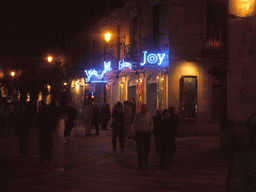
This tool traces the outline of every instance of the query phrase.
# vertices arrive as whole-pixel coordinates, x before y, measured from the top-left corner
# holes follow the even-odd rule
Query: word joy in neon
[[[99,73],[101,72],[94,69],[89,70],[85,70],[86,76],[87,74],[86,82],[90,82],[92,76],[96,76],[96,78],[101,79],[104,77],[105,73],[109,72],[110,70],[111,72],[111,64],[110,60],[109,62],[105,62],[104,60],[104,71],[103,69],[102,73]]]
[[[143,51],[144,56],[143,57],[143,63],[139,64],[142,66],[143,66],[147,63],[152,64],[158,63],[156,64],[161,65],[166,55],[167,54],[151,54],[147,55],[147,51]]]
[[[131,69],[132,69],[132,64],[128,62],[124,62],[124,58],[122,61],[119,61],[119,70],[123,70],[122,69],[127,67]]]

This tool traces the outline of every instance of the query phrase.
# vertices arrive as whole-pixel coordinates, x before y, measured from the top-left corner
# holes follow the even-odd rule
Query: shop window
[[[183,76],[180,81],[180,114],[183,119],[194,119],[196,118],[197,108],[197,77],[195,76]]]
[[[124,103],[124,84],[122,81],[120,84],[120,102],[123,103]]]
[[[215,54],[219,53],[223,54],[225,50],[225,46],[227,39],[227,22],[226,24],[227,18],[226,20],[227,14],[227,8],[225,4],[224,3],[212,2],[207,2],[206,11],[206,32],[204,50],[203,50],[205,54]]]
[[[153,39],[154,45],[157,50],[158,47],[159,35],[159,31],[160,25],[159,27],[160,19],[160,4],[157,4],[153,6]]]
[[[158,107],[156,107],[160,110],[164,110],[165,106],[165,101],[164,103],[165,99],[165,93],[164,88],[165,82],[164,84],[165,80],[164,82],[164,76],[160,76],[159,78],[158,76]]]

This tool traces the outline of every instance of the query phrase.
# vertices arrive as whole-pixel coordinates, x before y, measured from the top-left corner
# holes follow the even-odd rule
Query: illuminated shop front
[[[111,61],[105,61],[101,71],[93,69],[85,70],[85,77],[80,79],[73,80],[71,85],[72,89],[72,99],[78,104],[83,102],[85,93],[89,92],[93,92],[95,101],[101,106],[106,102],[110,104],[111,110],[117,102],[123,103],[131,98],[135,99],[137,112],[140,110],[141,104],[146,103],[151,114],[155,116],[156,110],[166,110],[169,106],[173,106],[182,121],[179,131],[181,135],[186,134],[191,135],[209,131],[214,132],[218,131],[219,127],[213,127],[214,130],[203,130],[202,127],[211,121],[213,117],[212,114],[219,116],[217,109],[213,113],[211,110],[220,108],[218,102],[213,102],[219,99],[218,94],[215,94],[217,90],[211,87],[214,78],[207,72],[212,64],[207,61],[196,62],[181,58],[170,61],[167,54],[151,53],[144,51],[142,54],[141,62],[132,63],[121,59],[114,71]]]
[[[214,102],[212,101],[220,99],[220,95],[214,93],[220,89],[212,87],[213,77],[208,73],[209,67],[214,64],[215,61],[212,61],[212,64],[207,60],[203,60],[200,62],[190,61],[183,59],[173,60],[169,68],[169,73],[170,73],[168,82],[169,84],[168,105],[174,107],[181,121],[181,125],[179,131],[179,135],[189,135],[205,133],[210,132],[216,132],[220,131],[219,122],[218,124],[219,119],[213,120],[212,114],[218,115],[220,107],[220,103]],[[213,108],[218,110],[211,112]],[[208,125],[212,122],[211,126]],[[207,127],[207,129],[203,128]]]
[[[90,45],[88,49],[78,43],[79,47],[88,54],[88,65],[94,66],[85,70],[84,79],[89,86],[88,90],[94,95],[100,105],[105,102],[109,103],[111,110],[117,102],[124,102],[134,97],[136,104],[136,109],[140,110],[141,103],[147,104],[150,112],[155,115],[156,110],[164,110],[173,105],[181,121],[179,134],[184,135],[219,133],[220,118],[226,113],[222,106],[226,105],[223,80],[226,75],[214,75],[211,70],[225,72],[227,63],[227,48],[232,49],[236,56],[234,62],[241,61],[241,68],[231,78],[235,81],[239,72],[244,70],[248,60],[239,58],[242,53],[247,50],[242,47],[246,41],[239,40],[239,36],[233,35],[238,41],[232,46],[227,46],[230,34],[240,32],[239,28],[241,28],[241,37],[247,27],[252,33],[246,33],[242,39],[249,37],[252,41],[248,41],[247,45],[252,47],[254,28],[251,24],[254,20],[250,19],[255,9],[255,0],[230,0],[228,5],[226,1],[218,0],[196,1],[188,1],[178,4],[168,3],[168,1],[131,1],[124,4],[122,8],[116,10],[105,16],[84,32],[98,35],[88,35],[88,41]],[[227,112],[236,111],[233,115],[237,115],[237,100],[233,99],[237,95],[247,95],[250,86],[241,88],[241,83],[237,80],[232,87],[232,91],[228,97],[229,101],[236,103]],[[241,27],[235,26],[229,33],[228,27],[230,19]],[[248,102],[253,99],[248,97],[252,94],[246,97],[241,96],[241,100]],[[241,111],[241,117],[245,111]],[[229,11],[226,10],[229,5]],[[105,33],[105,42],[103,37]]]
[[[168,54],[152,53],[147,52],[149,51],[142,51],[142,58],[140,63],[132,63],[122,60],[118,63],[118,71],[113,73],[113,75],[108,79],[111,89],[111,108],[118,101],[122,103],[127,100],[132,98],[135,99],[137,109],[139,112],[141,104],[146,103],[149,107],[149,111],[154,115],[157,109],[163,110],[167,108],[168,104],[168,68]]]
[[[95,89],[95,94],[97,94],[100,84],[104,83],[104,92],[100,91],[101,92],[101,96],[104,95],[104,102],[108,102],[112,109],[117,102],[125,103],[124,102],[131,98],[135,99],[137,110],[140,110],[141,103],[146,103],[149,107],[149,111],[154,115],[157,109],[164,110],[168,105],[167,97],[168,99],[168,69],[168,58],[167,54],[154,53],[150,53],[147,51],[143,51],[141,61],[140,63],[131,63],[124,60],[124,59],[118,62],[118,66],[116,70],[111,69],[111,61],[104,61],[104,68],[102,71],[93,69],[85,70],[86,77],[85,81],[91,85],[94,85]],[[95,99],[100,96],[95,95]]]
[[[73,79],[71,82],[71,89],[70,94],[71,92],[71,99],[73,103],[74,101],[79,114],[82,110],[82,108],[84,101],[85,97],[84,99],[85,94],[89,91],[89,84],[85,83],[85,79],[83,78],[76,78],[78,79]]]

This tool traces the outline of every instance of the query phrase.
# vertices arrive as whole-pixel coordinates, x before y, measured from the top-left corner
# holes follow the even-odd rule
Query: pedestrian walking
[[[38,139],[38,146],[39,150],[40,160],[41,165],[43,165],[47,158],[48,163],[51,163],[51,154],[53,147],[52,135],[53,131],[52,120],[50,115],[48,111],[48,107],[46,103],[43,101],[41,101],[40,104],[39,108],[39,112],[36,118],[35,127],[39,130]]]
[[[83,113],[82,117],[83,119],[83,123],[85,127],[85,131],[86,135],[91,135],[92,122],[93,114],[93,110],[92,105],[90,101],[86,100],[83,107]]]
[[[10,124],[14,124],[14,117],[17,111],[17,106],[15,102],[13,101],[11,101],[8,105],[7,112],[9,119]]]
[[[122,152],[124,149],[124,138],[125,140],[124,131],[124,113],[122,111],[122,105],[120,104],[116,104],[113,109],[112,118],[112,123],[113,131],[112,144],[114,152],[116,149],[116,140],[118,136]]]
[[[108,123],[111,117],[111,113],[110,108],[108,103],[105,103],[102,109],[102,117],[101,115],[102,123],[102,130],[108,130]]]
[[[256,191],[256,113],[249,118],[249,119],[247,123],[247,131],[244,132],[243,138],[238,139],[238,137],[240,137],[243,135],[236,135],[237,143],[240,147],[232,146],[235,150],[233,154],[231,154],[230,159],[229,169],[227,177],[227,181],[226,190],[227,192],[250,191]]]
[[[96,135],[99,135],[99,131],[100,119],[100,108],[98,103],[93,103],[93,113],[92,124],[94,127],[96,131]]]
[[[22,104],[19,107],[18,113],[16,114],[14,118],[15,120],[15,133],[17,137],[18,135],[19,141],[19,151],[22,158],[28,158],[29,138],[30,130],[32,126],[33,122],[32,116],[31,115],[28,110],[28,107],[26,103]]]
[[[152,134],[154,138],[155,148],[155,150],[158,156],[156,159],[156,164],[159,165],[160,154],[159,147],[159,137],[157,137],[161,134],[158,132],[162,130],[161,129],[163,123],[162,120],[163,122],[162,115],[162,111],[157,109],[156,114],[153,118],[153,125],[154,125],[153,129]]]
[[[48,111],[50,115],[52,120],[53,131],[54,133],[59,125],[60,117],[60,112],[59,107],[58,107],[56,102],[54,101],[52,101],[48,106]]]
[[[132,108],[132,114],[133,114],[132,116],[133,120],[136,114],[136,103],[134,98],[130,98],[129,101],[129,103]]]
[[[173,161],[174,155],[176,151],[175,138],[177,134],[178,130],[179,122],[178,116],[174,113],[174,108],[170,107],[168,111],[167,109],[163,111],[163,117],[162,124],[158,129],[157,134],[158,142],[158,146],[160,154],[160,161],[159,165],[161,169],[165,169],[166,166],[171,166]]]
[[[124,104],[123,112],[124,114],[124,123],[125,139],[126,137],[127,141],[131,141],[132,139],[132,133],[131,126],[133,122],[133,113],[132,108],[129,103],[129,101],[125,101]]]
[[[6,122],[5,115],[4,117],[2,110],[0,113],[0,125],[1,123],[0,130],[0,139],[1,139],[3,135],[6,128]]]
[[[64,142],[68,142],[73,140],[70,137],[72,129],[73,129],[76,117],[76,112],[74,108],[72,106],[72,102],[70,102],[72,101],[68,102],[64,109],[64,118],[65,122],[64,135]]]
[[[71,106],[72,109],[74,113],[74,127],[76,127],[78,115],[78,112],[74,101]]]
[[[135,140],[137,144],[137,151],[138,155],[139,167],[141,170],[143,167],[143,163],[145,163],[145,167],[149,166],[148,165],[148,159],[150,151],[151,139],[151,135],[153,128],[153,120],[151,115],[148,111],[147,105],[146,104],[142,104],[141,107],[141,111],[135,115],[135,116],[133,124],[135,131]]]
[[[27,107],[28,113],[30,114],[32,121],[33,126],[35,122],[35,118],[37,114],[37,103],[35,102],[30,101],[28,102],[27,103]]]

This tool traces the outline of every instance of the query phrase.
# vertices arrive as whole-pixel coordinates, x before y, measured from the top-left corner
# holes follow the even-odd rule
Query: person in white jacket
[[[145,168],[143,167],[143,163],[145,163],[145,167],[149,166],[148,165],[148,159],[150,151],[151,140],[151,136],[153,128],[153,119],[151,113],[148,112],[148,108],[146,104],[142,104],[141,109],[141,111],[135,115],[135,116],[133,124],[135,131],[135,140],[137,144],[137,149],[139,164],[139,169]]]

